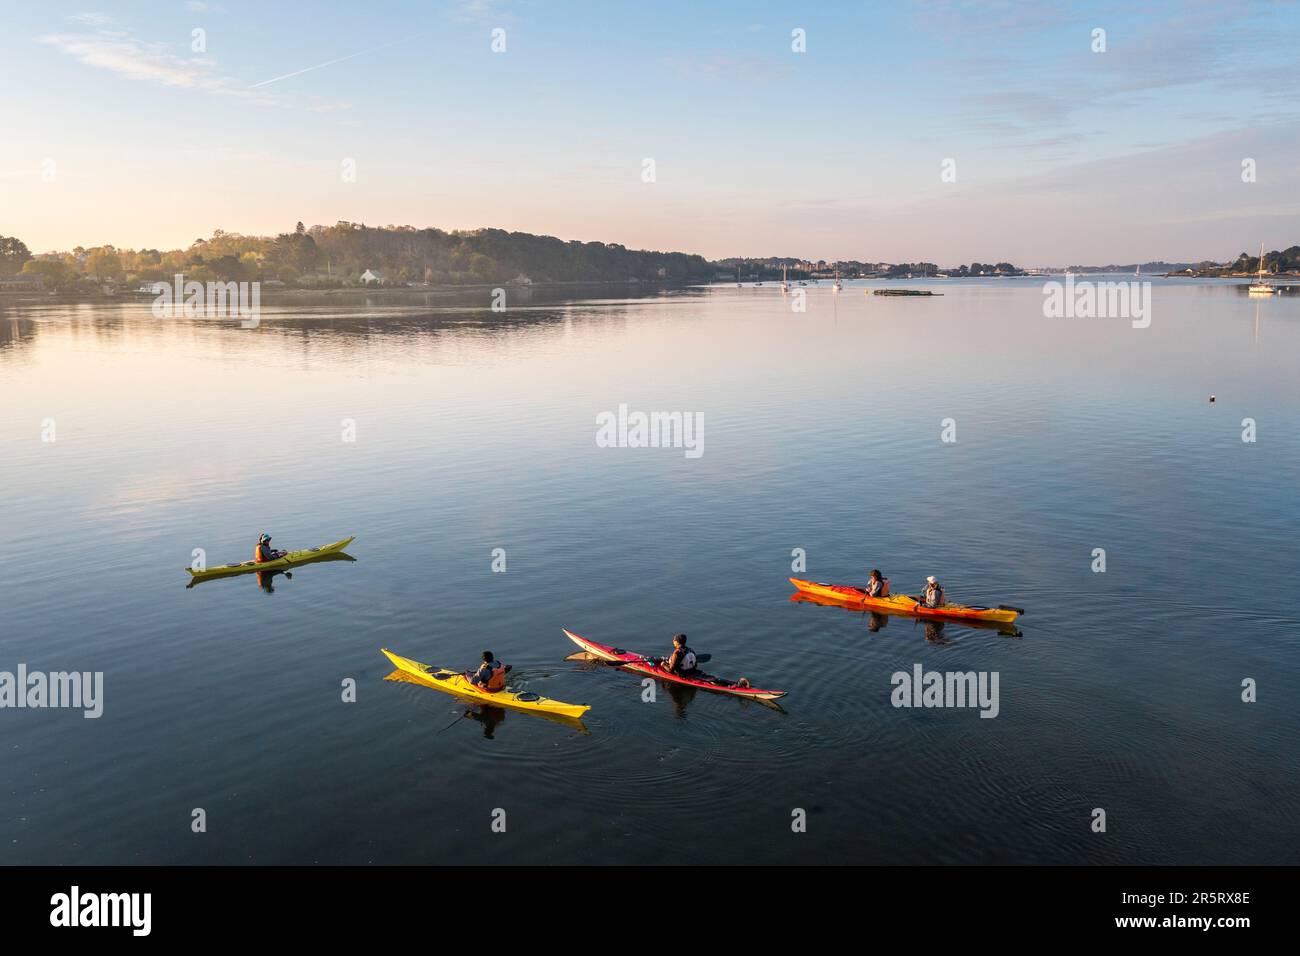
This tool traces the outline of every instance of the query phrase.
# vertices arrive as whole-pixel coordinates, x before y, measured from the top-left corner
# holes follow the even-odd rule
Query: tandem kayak
[[[949,603],[937,608],[924,607],[913,597],[905,595],[892,595],[884,598],[868,597],[863,589],[790,578],[790,582],[800,591],[812,595],[847,603],[860,608],[880,610],[915,617],[1004,624],[1011,624],[1025,610],[1004,605],[994,608]]]
[[[528,692],[513,692],[509,690],[490,692],[482,689],[471,683],[465,675],[408,659],[381,648],[381,652],[400,670],[419,678],[422,683],[456,696],[486,704],[545,715],[579,719],[591,708],[588,704],[571,704],[547,698]]]
[[[824,607],[838,607],[856,614],[866,614],[878,619],[870,629],[875,631],[887,625],[889,618],[894,617],[910,620],[915,624],[919,620],[916,615],[889,609],[866,607],[859,601],[813,594],[801,591],[797,591],[789,596],[790,602],[811,604]],[[941,627],[947,623],[953,623],[959,626],[972,629],[993,631],[1003,636],[1020,637],[1024,635],[1015,624],[998,622],[966,619],[961,621],[950,622],[943,619],[935,619],[927,623]]]
[[[774,701],[786,695],[786,691],[765,690],[741,685],[737,682],[699,673],[692,677],[677,675],[655,664],[646,662],[644,656],[619,648],[601,644],[579,636],[566,629],[561,629],[568,638],[585,651],[600,659],[608,661],[626,661],[624,665],[628,670],[648,675],[666,682],[763,701]]]
[[[339,541],[314,548],[291,551],[282,557],[274,560],[260,563],[251,560],[240,563],[234,563],[198,570],[187,568],[192,578],[191,583],[222,577],[254,572],[272,571],[310,562],[326,556],[339,554],[349,544],[354,540],[354,535]]]

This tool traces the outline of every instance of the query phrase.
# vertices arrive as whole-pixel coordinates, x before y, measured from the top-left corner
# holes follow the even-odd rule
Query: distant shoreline
[[[508,296],[529,295],[533,292],[570,289],[654,291],[705,285],[709,283],[635,280],[569,280],[565,281],[536,281],[529,284],[492,283],[420,285],[391,285],[311,287],[267,286],[264,282],[259,290],[262,301],[293,298],[324,298],[357,296],[397,298],[403,296],[434,295],[449,296],[464,293],[491,293],[497,289],[505,289]],[[150,301],[156,294],[135,289],[120,289],[116,291],[90,290],[59,291],[47,290],[7,290],[0,287],[0,301],[22,300],[72,302],[111,302]]]
[[[594,294],[618,291],[657,292],[675,289],[735,286],[735,280],[717,279],[705,281],[591,280],[535,281],[527,285],[506,283],[300,287],[262,285],[260,295],[263,302],[303,299],[353,298],[357,297],[398,299],[419,296],[450,297],[488,293],[505,288],[508,297],[525,297],[537,292],[591,290]],[[1221,275],[1188,273],[1183,271],[1135,276],[1129,272],[1088,271],[1014,274],[995,276],[928,276],[892,277],[882,276],[846,277],[845,281],[879,281],[892,283],[900,281],[1031,280],[1058,280],[1069,274],[1077,278],[1091,276],[1127,276],[1131,278],[1209,279],[1254,281],[1255,273]],[[0,302],[147,302],[155,295],[137,289],[56,291],[50,290],[11,290],[0,287]],[[1287,280],[1300,281],[1300,272],[1269,274],[1270,281]],[[747,278],[740,284],[751,286],[778,281],[765,278]]]

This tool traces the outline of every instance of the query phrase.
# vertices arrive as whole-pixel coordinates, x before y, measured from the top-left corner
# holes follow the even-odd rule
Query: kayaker
[[[469,677],[470,683],[490,692],[496,692],[505,688],[507,668],[501,661],[495,659],[491,651],[485,650],[482,655],[482,662],[477,670]]]
[[[944,603],[944,590],[933,575],[927,577],[927,584],[922,599],[923,606],[930,608],[936,608],[941,607]]]
[[[259,537],[255,550],[255,555],[254,559],[255,563],[263,563],[274,560],[284,556],[287,552],[272,549],[270,545],[271,539],[270,534],[262,533]]]
[[[873,598],[889,596],[889,580],[882,577],[881,572],[877,569],[873,569],[870,573],[868,581],[865,590],[866,595]]]
[[[688,647],[686,634],[679,633],[673,637],[674,650],[671,655],[663,662],[662,666],[671,673],[682,675],[690,674],[697,670],[697,657],[694,651]]]

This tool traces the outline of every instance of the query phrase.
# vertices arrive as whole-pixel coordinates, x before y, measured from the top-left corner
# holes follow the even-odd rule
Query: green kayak
[[[273,571],[341,555],[344,548],[354,540],[354,535],[338,541],[317,547],[288,552],[280,558],[260,563],[251,560],[240,563],[234,563],[211,567],[201,570],[187,568],[191,576],[191,584],[212,579],[254,572]]]

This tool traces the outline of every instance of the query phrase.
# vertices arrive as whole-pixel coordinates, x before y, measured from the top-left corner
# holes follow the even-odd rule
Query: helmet
[[[258,542],[259,544],[264,543],[269,543],[271,540],[271,536],[264,532],[259,535]]]

